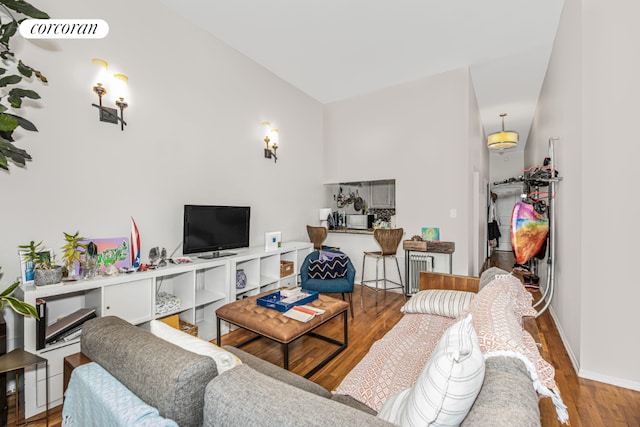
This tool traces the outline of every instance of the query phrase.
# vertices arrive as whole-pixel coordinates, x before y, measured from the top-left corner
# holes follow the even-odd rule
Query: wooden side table
[[[6,354],[0,356],[0,374],[12,372],[15,372],[16,390],[15,409],[16,425],[26,425],[26,421],[24,418],[22,423],[18,423],[19,417],[19,372],[25,370],[23,369],[44,363],[46,372],[45,387],[46,392],[45,396],[46,402],[46,410],[45,414],[46,418],[46,425],[48,426],[49,395],[48,384],[49,373],[48,370],[48,359],[33,354],[23,350],[24,349],[17,348]]]
[[[80,352],[64,357],[63,380],[63,391],[66,392],[70,379],[72,372],[75,368],[93,361],[87,357],[87,356]]]

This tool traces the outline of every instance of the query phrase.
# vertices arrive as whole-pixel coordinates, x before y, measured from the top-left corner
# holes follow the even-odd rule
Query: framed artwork
[[[269,232],[265,233],[265,250],[267,251],[271,251],[279,249],[281,246],[281,232]]]
[[[20,260],[21,264],[21,275],[22,283],[28,284],[29,283],[33,283],[34,279],[34,265],[33,261],[28,261],[23,258],[29,252],[25,251],[19,251]],[[42,260],[52,262],[53,258],[53,249],[46,248],[37,253]]]
[[[435,227],[423,227],[422,230],[422,236],[424,240],[429,241],[439,241],[440,239],[439,228]]]

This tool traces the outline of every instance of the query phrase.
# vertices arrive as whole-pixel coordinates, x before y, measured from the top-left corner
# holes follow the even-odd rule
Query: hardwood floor
[[[640,427],[640,392],[612,386],[594,381],[580,379],[576,375],[550,315],[547,311],[537,319],[543,344],[548,352],[550,361],[556,370],[556,380],[564,401],[568,405],[571,426],[619,426]],[[389,292],[375,307],[374,291],[364,288],[364,308],[360,304],[360,287],[356,286],[354,297],[355,319],[349,318],[349,347],[310,378],[330,391],[335,389],[346,375],[363,357],[374,342],[380,338],[400,320],[402,314],[399,310],[404,302],[403,295]],[[293,372],[304,374],[319,360],[332,352],[335,346],[312,337],[304,337],[290,346],[290,367]],[[282,367],[281,346],[263,338],[247,345],[242,349]],[[547,427],[559,426],[551,400],[544,397],[540,402],[542,426]],[[342,339],[342,318],[338,317],[322,326],[318,332],[338,339]],[[239,343],[250,335],[245,331],[237,330],[223,337],[222,345]],[[61,410],[58,406],[50,415],[50,426],[61,426]],[[506,259],[490,261],[495,265],[510,268],[514,265],[507,255]],[[36,422],[30,426],[44,426],[45,422]],[[9,426],[16,425],[10,416]]]

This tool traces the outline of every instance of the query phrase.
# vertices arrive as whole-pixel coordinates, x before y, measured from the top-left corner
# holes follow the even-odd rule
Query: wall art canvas
[[[129,238],[125,237],[118,237],[114,238],[101,238],[87,239],[80,242],[85,243],[93,242],[97,247],[99,271],[104,271],[106,267],[113,264],[118,269],[122,268],[127,269],[131,267],[131,255]],[[79,275],[79,263],[76,263],[75,270]],[[84,258],[85,254],[80,257]]]
[[[440,235],[439,228],[435,227],[423,227],[422,230],[422,236],[424,240],[429,241],[439,241],[440,239]]]

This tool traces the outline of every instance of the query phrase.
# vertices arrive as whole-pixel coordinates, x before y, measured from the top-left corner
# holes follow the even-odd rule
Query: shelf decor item
[[[246,288],[247,278],[246,274],[243,269],[238,269],[236,272],[236,289],[242,289]]]
[[[281,232],[269,232],[265,233],[265,251],[271,251],[278,250],[281,246],[282,241],[281,238]]]
[[[66,244],[60,248],[63,252],[62,259],[66,271],[66,276],[68,279],[72,279],[79,275],[81,255],[86,251],[87,243],[82,243],[80,242],[86,238],[79,236],[79,230],[74,234],[63,232]],[[63,271],[63,277],[65,274]]]
[[[53,253],[51,249],[45,249],[42,245],[42,241],[36,244],[33,240],[29,244],[19,246],[22,262],[21,267],[23,282],[28,283],[32,282],[37,286],[44,286],[56,283],[60,283],[62,278],[62,266],[53,263]]]

